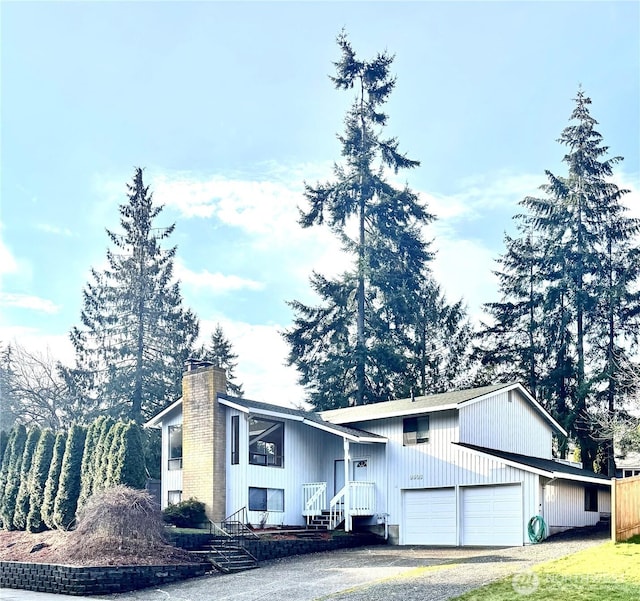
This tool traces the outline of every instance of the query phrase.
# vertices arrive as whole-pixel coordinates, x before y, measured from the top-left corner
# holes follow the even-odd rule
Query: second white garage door
[[[409,545],[457,545],[456,534],[456,497],[454,488],[406,490],[403,493],[403,512],[404,518],[402,544]]]
[[[511,485],[470,487],[461,489],[461,528],[463,545],[494,546],[515,546],[523,544],[522,492],[520,484]]]

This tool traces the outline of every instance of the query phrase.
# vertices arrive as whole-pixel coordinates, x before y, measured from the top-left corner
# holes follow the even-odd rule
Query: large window
[[[235,465],[239,463],[239,416],[236,415],[231,417],[231,464]]]
[[[283,467],[284,449],[284,423],[270,420],[263,418],[252,417],[249,421],[249,463],[255,465]]]
[[[169,440],[169,449],[168,470],[182,469],[182,425],[177,426],[169,426],[168,430]]]
[[[249,487],[249,510],[256,511],[284,511],[284,490],[278,489]]]
[[[416,417],[411,417],[403,419],[403,444],[404,446],[426,443],[429,441],[429,416],[420,416]]]

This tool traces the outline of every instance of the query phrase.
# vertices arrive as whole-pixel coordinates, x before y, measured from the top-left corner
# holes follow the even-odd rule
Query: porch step
[[[327,510],[323,510],[320,516],[311,517],[308,523],[308,529],[324,530],[328,530],[330,526],[331,519],[330,518],[330,512]],[[338,525],[337,523],[336,530],[342,523],[343,525],[344,520],[342,520]]]
[[[259,567],[256,559],[243,547],[225,540],[216,539],[211,541],[192,553],[201,557],[210,562],[215,569],[224,573],[234,573]]]

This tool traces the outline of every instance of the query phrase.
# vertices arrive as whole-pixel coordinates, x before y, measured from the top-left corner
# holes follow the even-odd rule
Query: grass
[[[636,601],[640,598],[640,535],[624,543],[615,544],[611,542],[599,545],[554,561],[538,565],[533,570],[514,575],[456,598],[455,601],[512,601],[517,598],[526,601]]]

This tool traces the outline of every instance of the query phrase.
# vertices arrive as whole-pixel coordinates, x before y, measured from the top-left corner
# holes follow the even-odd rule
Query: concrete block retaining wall
[[[285,539],[278,540],[258,539],[246,539],[243,544],[246,549],[260,561],[296,555],[350,548],[379,544],[384,544],[385,541],[374,535],[364,534],[360,535],[336,536],[327,540]]]
[[[0,566],[0,587],[73,595],[92,595],[122,592],[149,587],[197,576],[202,576],[210,566],[206,564],[140,566],[117,566],[79,567],[60,565],[1,561]]]

